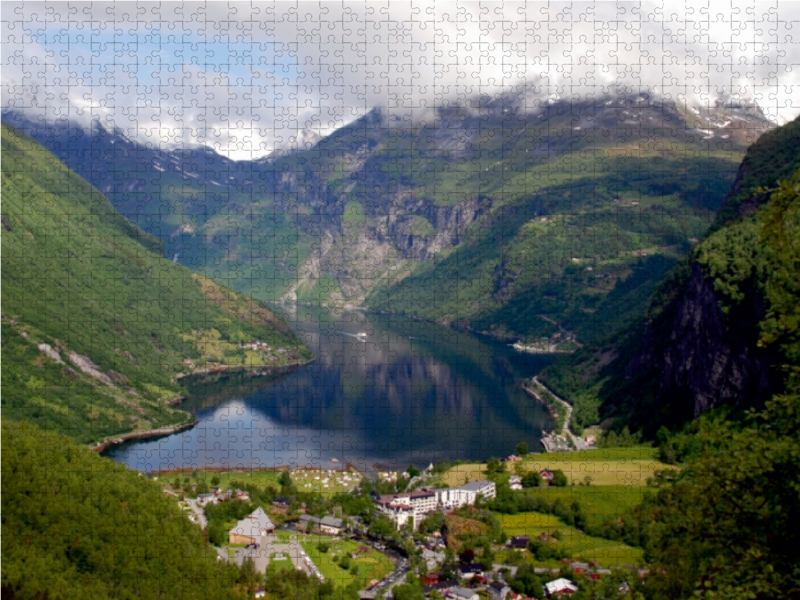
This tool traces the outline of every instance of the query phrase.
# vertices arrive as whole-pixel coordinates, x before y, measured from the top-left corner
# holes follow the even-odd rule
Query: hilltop
[[[107,198],[61,163],[53,154],[21,132],[4,124],[2,128],[3,262],[3,389],[3,418],[28,421],[85,442],[96,441],[110,435],[187,424],[191,417],[169,404],[186,393],[177,376],[197,370],[235,367],[271,371],[289,368],[312,357],[309,350],[282,319],[256,301],[161,257],[161,241],[141,230],[114,209]]]

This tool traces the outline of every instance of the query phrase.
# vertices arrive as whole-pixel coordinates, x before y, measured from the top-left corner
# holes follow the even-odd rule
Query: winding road
[[[585,450],[593,448],[587,445],[585,441],[579,437],[575,436],[570,430],[571,420],[573,408],[570,404],[558,396],[538,380],[538,377],[534,377],[532,381],[539,388],[548,392],[560,403],[566,408],[567,413],[563,428],[557,435],[569,437],[572,441],[576,450]],[[538,396],[534,390],[524,387],[526,391],[538,399]],[[548,444],[543,441],[546,449],[550,450]]]

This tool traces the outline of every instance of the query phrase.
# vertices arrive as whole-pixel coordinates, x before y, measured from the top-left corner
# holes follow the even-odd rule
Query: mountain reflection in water
[[[386,468],[404,468],[412,463],[421,466],[443,460],[478,460],[510,454],[519,441],[527,441],[532,450],[538,446],[542,428],[553,426],[549,415],[519,388],[518,382],[539,372],[551,359],[546,356],[520,353],[507,346],[464,332],[395,316],[365,314],[358,312],[299,307],[286,317],[318,357],[316,361],[290,374],[256,377],[236,373],[196,379],[191,384],[191,396],[180,408],[195,412],[200,422],[195,428],[160,439],[138,440],[108,449],[104,455],[143,471],[202,467],[255,468],[283,465],[332,467],[331,458],[369,471],[376,463]],[[366,340],[356,338],[358,332],[367,332]]]

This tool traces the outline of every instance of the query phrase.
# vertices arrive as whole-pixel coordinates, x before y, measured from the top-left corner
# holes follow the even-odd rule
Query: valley
[[[773,126],[752,103],[728,100],[711,107],[686,107],[652,94],[607,96],[583,102],[534,102],[510,93],[498,98],[476,97],[468,105],[439,109],[419,121],[400,121],[376,108],[307,149],[280,153],[254,161],[232,161],[208,149],[158,150],[137,145],[123,132],[96,124],[88,131],[68,122],[39,124],[7,111],[4,117],[52,149],[65,163],[99,188],[122,214],[164,243],[164,255],[210,278],[262,300],[355,305],[472,329],[505,339],[547,344],[558,350],[574,351],[576,344],[562,340],[564,329],[581,343],[602,339],[641,313],[657,281],[702,237],[727,193],[747,145]]]
[[[20,130],[3,125],[3,472],[17,483],[3,497],[4,552],[3,591],[12,597],[64,597],[156,597],[213,577],[217,597],[436,598],[442,589],[465,597],[570,591],[580,597],[690,598],[712,571],[733,595],[769,588],[771,597],[793,598],[797,532],[792,517],[796,504],[797,276],[798,121],[776,129],[751,107],[734,103],[704,115],[646,94],[598,103],[550,103],[525,112],[509,97],[435,112],[432,122],[394,123],[375,110],[310,147],[249,162],[233,162],[209,151],[146,149],[99,124],[89,132],[25,125],[54,149],[54,155]],[[128,515],[132,501],[139,520],[122,517],[124,530],[164,539],[146,546],[106,534],[116,515]],[[83,516],[68,532],[56,503],[41,503],[41,490],[63,490],[70,512]],[[761,575],[764,562],[773,565],[782,596]],[[119,177],[120,163],[153,175],[149,178]],[[257,535],[237,530],[258,521]],[[542,441],[548,454],[528,453]],[[42,564],[58,577],[40,578]],[[144,584],[131,587],[132,568]],[[180,548],[194,558],[179,562]]]

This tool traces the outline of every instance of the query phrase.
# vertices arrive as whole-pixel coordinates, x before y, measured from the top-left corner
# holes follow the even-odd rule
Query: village
[[[499,482],[477,476],[452,487],[433,465],[422,471],[378,471],[377,482],[352,469],[312,469],[212,474],[212,487],[192,483],[189,478],[161,484],[165,494],[176,498],[190,521],[207,531],[221,561],[232,561],[241,567],[247,563],[266,579],[286,569],[299,570],[312,577],[342,585],[359,584],[361,598],[392,598],[413,580],[427,598],[449,598],[455,600],[517,600],[575,594],[582,582],[596,582],[604,578],[616,580],[620,594],[627,594],[629,579],[647,574],[632,563],[624,571],[601,561],[576,558],[548,548],[558,544],[559,527],[535,535],[523,534],[509,536],[496,526],[497,516],[487,509],[498,497],[498,489],[517,493],[527,489],[565,489],[568,479],[562,470],[545,468],[525,472],[516,466],[538,455],[513,456],[487,461],[483,473],[505,471]],[[256,586],[255,597],[266,597],[267,586]],[[526,588],[526,580],[541,582]],[[500,515],[502,524],[515,524]]]

